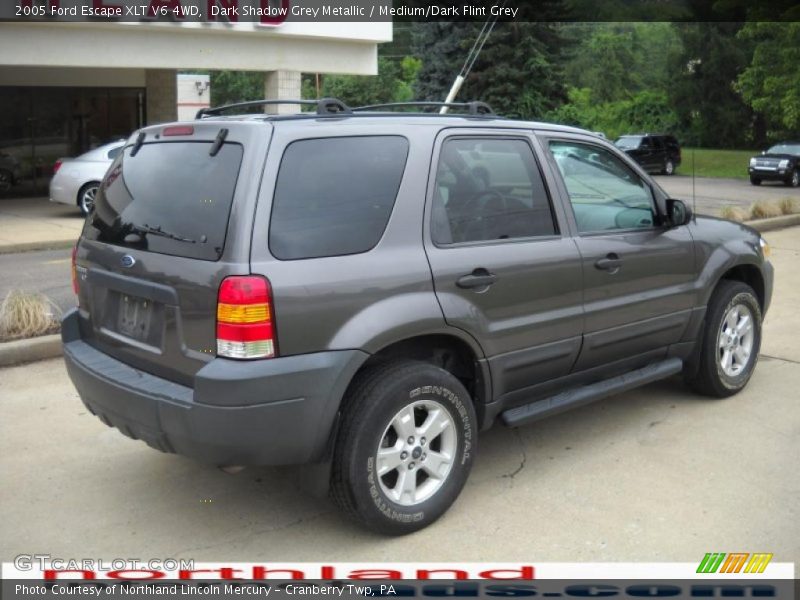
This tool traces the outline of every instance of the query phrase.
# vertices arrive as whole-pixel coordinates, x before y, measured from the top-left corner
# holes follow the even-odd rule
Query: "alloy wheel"
[[[737,377],[746,369],[750,362],[754,343],[753,317],[752,310],[743,304],[736,304],[728,310],[721,324],[718,339],[718,363],[723,372],[730,377]]]
[[[442,487],[452,469],[457,449],[457,434],[454,420],[444,405],[432,400],[424,400],[411,403],[399,411],[391,420],[384,432],[376,453],[377,473],[381,489],[387,498],[400,505],[411,506],[423,502],[432,496]]]

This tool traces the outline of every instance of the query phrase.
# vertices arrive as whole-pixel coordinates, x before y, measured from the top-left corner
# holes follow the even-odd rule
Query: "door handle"
[[[456,284],[459,288],[466,289],[487,287],[493,284],[497,280],[497,276],[491,273],[487,270],[483,268],[476,268],[471,274],[465,275],[456,280]]]
[[[600,259],[595,262],[595,267],[600,270],[608,271],[613,274],[619,270],[622,265],[622,261],[616,253],[609,253],[606,257]]]

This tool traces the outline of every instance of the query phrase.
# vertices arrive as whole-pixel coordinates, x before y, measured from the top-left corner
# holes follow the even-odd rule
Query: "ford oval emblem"
[[[135,258],[130,255],[123,255],[120,260],[121,266],[125,268],[130,268],[134,266],[136,262]]]

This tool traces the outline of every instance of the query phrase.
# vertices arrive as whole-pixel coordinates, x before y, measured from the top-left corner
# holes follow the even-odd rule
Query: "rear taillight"
[[[53,169],[53,173],[54,175],[58,172],[62,165],[63,164],[61,160],[57,160],[54,164]]]
[[[73,292],[77,295],[79,292],[79,288],[76,257],[77,255],[77,246],[72,248],[71,261],[71,272],[72,284]]]
[[[270,284],[266,278],[258,276],[232,276],[223,280],[219,289],[217,311],[217,355],[221,357],[244,359],[268,358],[276,356],[276,342],[274,328]]]

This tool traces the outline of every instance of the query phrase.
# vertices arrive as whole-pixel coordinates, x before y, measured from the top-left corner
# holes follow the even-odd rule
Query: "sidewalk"
[[[45,196],[36,198],[0,199],[0,254],[33,250],[66,248],[74,245],[81,231],[84,220],[77,207],[51,203]]]

